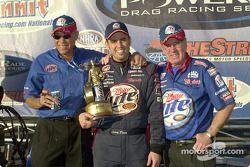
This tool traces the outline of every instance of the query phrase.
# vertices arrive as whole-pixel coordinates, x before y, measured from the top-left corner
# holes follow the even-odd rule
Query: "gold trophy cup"
[[[112,107],[110,102],[105,100],[102,81],[105,79],[104,75],[101,70],[92,59],[90,62],[89,74],[88,75],[88,80],[84,88],[84,97],[87,104],[85,108],[86,112],[94,116],[94,120],[97,119],[104,117],[109,116],[113,114]]]

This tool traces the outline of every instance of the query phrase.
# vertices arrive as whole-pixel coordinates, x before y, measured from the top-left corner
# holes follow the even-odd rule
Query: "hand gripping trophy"
[[[105,100],[102,81],[106,78],[105,77],[100,68],[100,67],[97,66],[93,60],[90,61],[90,66],[89,71],[88,80],[84,88],[84,97],[87,104],[86,109],[85,107],[86,112],[90,113],[92,115],[96,117],[93,119],[96,119],[111,115],[113,114],[112,107],[110,102]]]

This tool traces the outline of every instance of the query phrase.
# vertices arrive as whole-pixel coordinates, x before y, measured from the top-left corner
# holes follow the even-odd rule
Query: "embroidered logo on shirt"
[[[207,70],[210,76],[213,76],[217,74],[217,71],[215,67],[212,67]]]
[[[190,78],[198,78],[199,76],[197,71],[191,71],[190,74],[189,72],[187,77]]]
[[[58,71],[57,70],[57,65],[55,64],[50,64],[46,66],[45,65],[44,71],[46,72],[50,72],[50,73]]]
[[[215,80],[217,86],[220,87],[224,86],[225,84],[220,75],[216,75]]]

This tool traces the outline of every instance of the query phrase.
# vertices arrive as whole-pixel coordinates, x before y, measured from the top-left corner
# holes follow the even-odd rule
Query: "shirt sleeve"
[[[42,87],[44,80],[43,82],[42,74],[43,70],[38,60],[36,58],[33,62],[29,71],[29,73],[24,86],[24,98],[25,100],[30,97],[35,96],[35,97],[40,95],[41,90],[42,92]]]
[[[210,63],[208,67],[205,69],[204,74],[204,78],[205,82],[204,83],[206,88],[207,92],[212,103],[217,110],[218,110],[224,107],[230,103],[235,101],[225,82],[222,77],[220,73],[217,71],[215,66],[211,63]]]

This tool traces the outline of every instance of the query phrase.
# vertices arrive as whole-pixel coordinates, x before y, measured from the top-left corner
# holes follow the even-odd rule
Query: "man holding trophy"
[[[106,45],[109,49],[111,53],[111,57],[108,64],[98,67],[94,62],[90,62],[91,66],[89,70],[89,75],[88,82],[85,87],[85,98],[87,105],[84,112],[79,115],[79,121],[82,128],[86,128],[96,127],[97,130],[93,147],[94,163],[94,167],[109,167],[121,165],[128,167],[144,167],[146,166],[159,167],[161,159],[161,153],[165,142],[164,135],[164,130],[162,112],[162,102],[160,90],[159,76],[155,72],[156,65],[149,63],[144,67],[132,66],[130,62],[131,56],[129,52],[131,41],[126,25],[120,22],[112,22],[107,26],[105,31]],[[147,127],[150,127],[150,144],[148,141]]]

